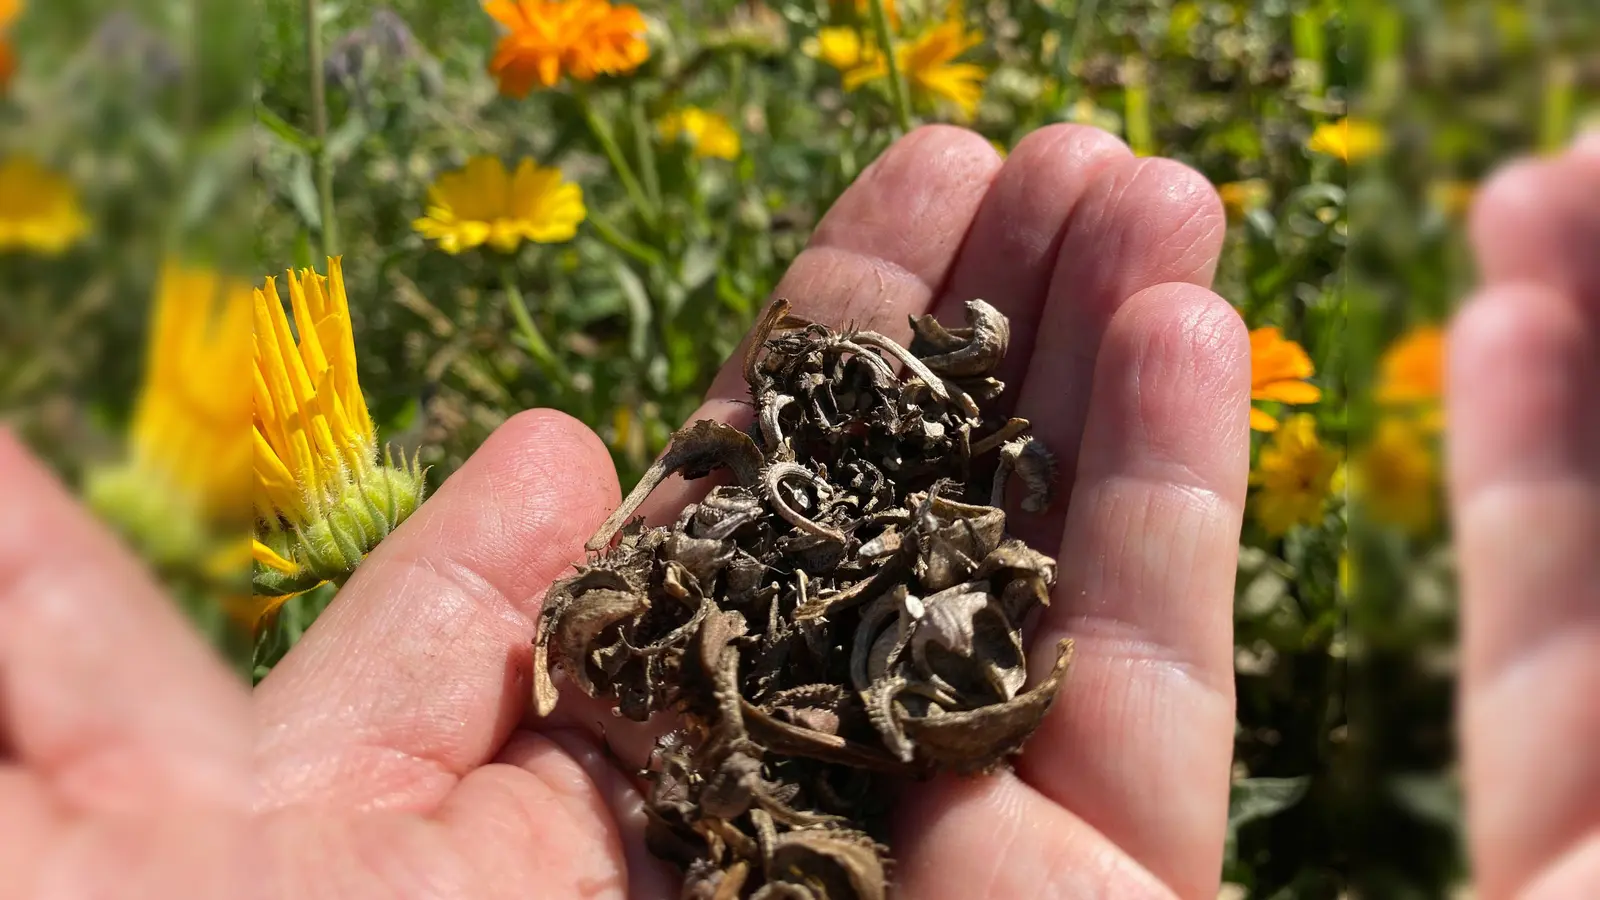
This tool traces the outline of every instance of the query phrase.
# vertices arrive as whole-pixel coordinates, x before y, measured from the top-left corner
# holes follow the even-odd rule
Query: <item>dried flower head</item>
[[[535,703],[546,716],[558,701],[554,667],[579,691],[608,700],[632,720],[668,710],[682,715],[681,727],[660,742],[648,771],[647,838],[652,851],[685,869],[685,897],[875,900],[885,896],[892,873],[883,828],[891,777],[992,770],[1018,751],[1049,711],[1070,655],[1070,642],[1060,643],[1051,675],[1030,688],[1021,623],[1046,602],[1056,579],[1056,562],[1005,533],[1008,490],[1021,508],[1043,510],[1053,499],[1054,462],[1023,421],[984,414],[1005,387],[993,375],[1010,342],[1007,319],[982,300],[968,303],[966,327],[948,329],[929,316],[914,319],[910,348],[871,331],[840,331],[792,318],[781,300],[765,314],[744,365],[756,415],[748,432],[707,420],[685,427],[588,545],[600,558],[549,589],[535,645]],[[669,474],[700,478],[717,469],[730,476],[666,527],[646,528],[629,517]]]

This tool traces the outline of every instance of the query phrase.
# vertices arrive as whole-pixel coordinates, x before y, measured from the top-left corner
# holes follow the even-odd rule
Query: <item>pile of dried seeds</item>
[[[1027,691],[1022,623],[1048,597],[1056,577],[1055,561],[1005,534],[1004,497],[1013,479],[1028,492],[1019,505],[1034,512],[1049,506],[1053,461],[1020,419],[998,420],[982,412],[1004,389],[992,375],[1007,350],[1010,324],[995,308],[977,299],[967,304],[968,327],[948,330],[930,316],[915,318],[910,349],[872,331],[838,331],[791,318],[780,300],[764,315],[744,364],[757,415],[749,433],[708,420],[686,427],[588,546],[601,557],[550,589],[535,648],[535,703],[547,715],[558,698],[548,667],[558,665],[578,688],[638,722],[661,710],[680,714],[681,727],[657,743],[647,775],[650,849],[685,870],[685,898],[784,900],[874,900],[888,896],[891,876],[884,822],[897,778],[992,770],[1020,749],[1048,711],[1071,652],[1062,641],[1050,676]],[[673,472],[694,478],[729,469],[732,485],[715,487],[667,528],[628,522],[648,494]]]

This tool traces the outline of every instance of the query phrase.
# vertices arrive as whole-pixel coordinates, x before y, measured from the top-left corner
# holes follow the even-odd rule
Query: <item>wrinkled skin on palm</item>
[[[964,328],[948,329],[927,316],[912,320],[915,338],[908,349],[872,332],[838,332],[788,317],[780,300],[764,316],[744,367],[757,417],[748,432],[708,420],[687,426],[589,545],[597,560],[550,588],[535,646],[535,703],[545,716],[558,699],[552,667],[587,695],[612,701],[622,715],[640,722],[663,710],[678,714],[682,726],[659,742],[647,774],[650,849],[683,867],[686,899],[875,900],[889,896],[892,871],[882,828],[893,785],[940,771],[989,772],[1020,750],[1050,708],[1071,651],[1063,641],[1051,675],[1029,689],[1022,628],[1031,611],[1047,602],[1056,578],[1055,561],[1005,534],[1007,490],[1029,511],[1047,508],[1055,473],[1049,452],[1028,435],[1028,422],[983,414],[1005,389],[992,375],[1008,347],[1009,324],[991,305],[972,300]],[[645,528],[631,518],[645,497],[673,472],[694,479],[724,469],[729,478],[667,527]]]

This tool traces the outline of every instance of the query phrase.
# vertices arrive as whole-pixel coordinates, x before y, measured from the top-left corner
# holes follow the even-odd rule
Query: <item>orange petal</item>
[[[1250,411],[1250,428],[1255,431],[1268,432],[1276,431],[1279,426],[1278,422],[1275,418],[1263,411],[1252,407]]]
[[[1323,394],[1317,386],[1301,381],[1275,381],[1254,388],[1251,393],[1252,399],[1276,401],[1292,404],[1306,404],[1318,402]]]

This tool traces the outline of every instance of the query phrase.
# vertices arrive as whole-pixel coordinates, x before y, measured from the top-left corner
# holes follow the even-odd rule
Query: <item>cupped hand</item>
[[[901,897],[1215,897],[1220,870],[1233,726],[1231,597],[1247,467],[1248,347],[1244,325],[1208,288],[1225,228],[1219,200],[1203,177],[1171,161],[1137,158],[1110,135],[1081,126],[1055,126],[1031,135],[1004,161],[974,132],[926,127],[896,143],[835,203],[777,289],[802,317],[909,337],[908,316],[929,312],[959,324],[964,300],[984,297],[1012,319],[1012,348],[1001,374],[1020,414],[1059,455],[1063,489],[1054,514],[1014,521],[1016,531],[1061,558],[1061,580],[1036,642],[1076,639],[1075,664],[1054,710],[1010,775],[939,781],[902,811],[894,844]],[[543,590],[581,556],[583,543],[620,499],[607,452],[583,426],[555,413],[532,412],[509,421],[365,565],[303,640],[257,689],[259,801],[280,891],[293,896],[627,897],[672,897],[673,875],[643,850],[640,799],[630,774],[643,762],[639,741],[604,742],[622,729],[597,711],[556,715],[558,725],[529,718],[530,642]],[[746,391],[737,361],[721,371],[696,418],[739,416]],[[687,498],[664,488],[649,509],[666,512]]]
[[[926,900],[1029,897],[1215,897],[1221,864],[1233,727],[1231,600],[1248,462],[1249,341],[1236,313],[1208,289],[1225,231],[1221,204],[1203,177],[1172,161],[1138,158],[1105,132],[1063,124],[1032,133],[1004,160],[977,134],[949,127],[924,127],[895,144],[835,203],[777,289],[806,318],[909,338],[908,316],[929,312],[959,324],[964,300],[983,297],[1011,318],[1013,339],[1001,376],[1015,407],[1059,457],[1059,497],[1049,515],[1013,514],[1011,529],[1060,560],[1060,579],[1034,643],[1076,640],[1074,663],[1053,710],[1011,772],[987,778],[939,778],[900,808],[893,843],[900,896]],[[646,745],[568,691],[551,721],[529,715],[531,640],[543,590],[583,555],[582,544],[621,499],[607,453],[594,435],[567,416],[537,410],[509,420],[365,563],[322,617],[254,693],[254,749],[250,889],[272,897],[668,898],[676,895],[674,873],[646,853],[636,772]],[[242,703],[191,649],[166,632],[138,661],[171,673],[175,697],[206,688],[208,705],[184,701],[193,730],[230,728]],[[18,556],[23,585],[0,581],[0,604],[51,615],[50,563]],[[736,362],[720,373],[696,418],[739,418],[745,390]],[[39,649],[2,637],[0,666],[40,665]],[[123,680],[102,664],[97,715],[112,716]],[[689,487],[673,481],[646,508],[658,516],[687,500]],[[151,739],[188,747],[190,736],[151,725]],[[73,747],[101,737],[69,722]],[[2,694],[13,719],[27,711]]]

